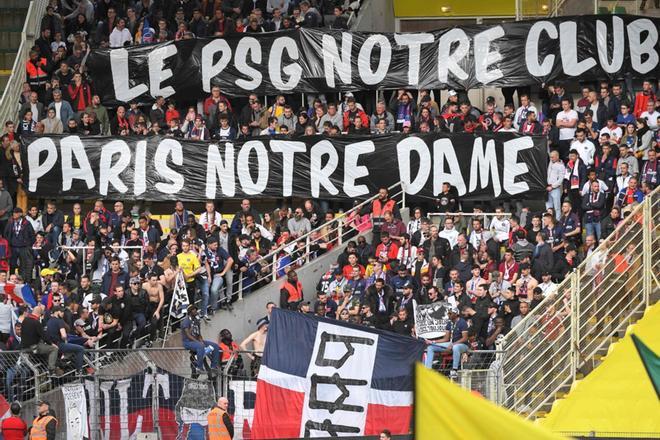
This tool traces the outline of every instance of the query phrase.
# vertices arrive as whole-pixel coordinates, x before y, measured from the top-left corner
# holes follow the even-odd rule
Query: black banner
[[[484,200],[545,191],[547,167],[547,142],[545,138],[507,134],[493,135],[445,134],[326,137],[322,136],[259,138],[242,143],[211,143],[191,142],[163,137],[131,138],[60,136],[33,138],[22,147],[23,181],[28,192],[38,197],[80,199],[99,197],[113,199],[139,198],[157,201],[183,200],[188,201],[241,197],[318,197],[332,199],[360,198],[374,194],[379,189],[403,181],[408,194],[429,197],[439,194],[445,181],[457,188],[460,197],[465,200]]]
[[[219,85],[224,93],[237,96],[253,93],[264,95],[288,93],[406,88],[449,88],[468,89],[486,86],[517,86],[546,83],[554,80],[576,78],[580,80],[632,77],[655,77],[660,73],[658,32],[660,19],[632,16],[604,16],[568,17],[488,25],[461,26],[432,32],[392,34],[312,29],[255,34],[238,34],[223,38],[195,39],[126,48],[93,50],[86,64],[104,104],[114,105],[132,100],[147,103],[157,96],[172,97],[186,101],[207,96],[212,85]]]

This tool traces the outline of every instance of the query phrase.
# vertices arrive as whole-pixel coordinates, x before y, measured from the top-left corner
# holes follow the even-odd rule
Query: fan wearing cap
[[[468,348],[467,344],[468,336],[468,325],[466,321],[460,317],[459,310],[455,307],[451,307],[448,312],[449,321],[446,326],[446,331],[443,337],[436,341],[431,341],[427,340],[427,345],[425,364],[427,368],[432,368],[435,353],[440,352],[448,352],[452,353],[452,368],[449,376],[454,380],[457,376],[457,371],[460,365],[461,354],[467,352]]]
[[[269,319],[265,317],[258,320],[256,324],[257,330],[254,332],[241,342],[240,349],[248,352],[248,356],[251,360],[250,370],[252,377],[256,377],[261,363],[261,359],[266,342],[269,323]],[[250,349],[250,344],[253,347]]]
[[[206,355],[206,348],[210,346],[212,350],[210,354],[211,364],[211,369],[217,369],[219,364],[220,352],[220,348],[215,342],[204,340],[201,334],[200,320],[198,317],[198,307],[194,304],[190,304],[187,309],[187,315],[182,322],[181,326],[182,334],[182,342],[184,347],[188,350],[196,353],[196,366],[199,371],[204,371],[204,359]]]
[[[50,408],[50,403],[44,400],[37,401],[38,416],[33,421],[29,431],[29,438],[33,440],[55,440],[58,422]]]

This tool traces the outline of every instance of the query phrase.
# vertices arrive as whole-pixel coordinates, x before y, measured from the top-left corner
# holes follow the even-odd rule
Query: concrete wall
[[[225,328],[230,329],[235,340],[239,343],[247,336],[256,330],[256,321],[266,315],[266,303],[272,301],[279,305],[280,290],[284,280],[280,279],[265,286],[247,295],[241,300],[235,301],[233,311],[222,310],[217,312],[208,323],[203,321],[202,328],[203,337],[208,340],[217,341],[219,332]],[[321,277],[336,260],[338,255],[345,250],[346,243],[324,255],[314,260],[296,271],[303,286],[304,299],[314,302],[316,296],[316,285]],[[167,339],[166,347],[182,347],[181,335],[177,332]],[[366,239],[371,239],[369,234]]]
[[[359,11],[356,19],[351,25],[351,29],[356,31],[375,32],[393,32],[395,29],[394,9],[393,0],[363,0],[363,5]]]

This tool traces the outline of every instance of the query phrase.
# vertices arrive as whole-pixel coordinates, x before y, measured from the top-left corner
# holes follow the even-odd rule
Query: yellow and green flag
[[[555,440],[563,438],[494,404],[487,400],[459,387],[441,375],[417,363],[415,374],[414,439],[419,440],[483,439],[498,440]]]
[[[660,398],[660,356],[657,355],[634,334],[630,334],[636,349],[640,357],[651,382],[653,385],[659,400]]]

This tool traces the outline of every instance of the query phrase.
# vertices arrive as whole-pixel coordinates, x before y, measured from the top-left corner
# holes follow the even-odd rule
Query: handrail
[[[271,282],[277,280],[279,273],[287,268],[296,264],[297,260],[292,260],[285,266],[278,266],[280,253],[284,252],[296,243],[302,241],[306,242],[305,253],[299,257],[308,261],[311,255],[310,246],[313,242],[312,236],[332,227],[335,227],[328,232],[338,234],[337,241],[341,245],[343,236],[346,231],[343,229],[344,219],[353,213],[358,212],[366,205],[378,198],[378,193],[346,211],[339,213],[339,215],[331,220],[313,229],[309,232],[287,243],[281,245],[266,255],[258,258],[258,260],[268,262],[261,269],[270,269]],[[249,288],[262,281],[264,278],[259,279],[252,284],[243,287],[243,273],[239,271],[239,274],[234,276],[232,286],[239,291],[232,291],[232,297],[236,295],[240,301],[243,295],[243,290]],[[405,189],[402,182],[397,182],[387,188],[390,198],[401,196],[401,204],[405,206]],[[178,318],[162,316],[168,321],[166,325],[170,327],[181,321],[184,317]],[[400,190],[393,195],[391,191],[399,186]],[[171,333],[166,335],[163,341],[163,347],[166,342]],[[202,300],[198,298],[196,302],[198,305]]]
[[[610,339],[613,334],[620,332],[650,304],[650,294],[655,287],[660,285],[653,276],[657,266],[655,252],[659,238],[655,232],[660,212],[660,188],[656,188],[638,205],[629,211],[610,236],[602,239],[601,244],[558,285],[555,293],[547,297],[503,338],[497,349],[504,349],[507,355],[503,364],[502,379],[509,391],[503,406],[530,417],[536,417],[536,412],[548,407],[556,393],[575,380],[578,372],[587,373],[596,365],[589,363],[611,343]],[[620,267],[612,255],[628,256],[624,267]],[[546,341],[539,345],[539,335]]]
[[[6,121],[11,120],[17,124],[16,118],[20,108],[19,101],[22,85],[25,81],[26,77],[25,72],[25,64],[30,51],[34,44],[35,38],[40,32],[41,19],[45,12],[49,0],[32,0],[29,4],[25,20],[21,34],[21,40],[12,69],[12,73],[10,77],[0,100],[0,123],[3,129]]]
[[[572,276],[581,273],[588,263],[591,263],[595,255],[602,251],[606,251],[610,247],[610,243],[614,240],[621,227],[625,225],[625,221],[622,219],[618,226],[607,238],[603,238],[596,249],[589,255],[561,283],[557,285],[556,292],[560,292],[564,289],[570,286]],[[505,335],[501,345],[506,346],[511,343],[510,336],[517,334],[513,331],[517,328],[524,328],[535,315],[529,314],[526,316],[506,335]],[[646,196],[645,201],[637,206],[630,212],[629,216],[638,215],[643,212],[644,202],[648,203],[647,199],[651,199],[660,195],[660,186]],[[546,296],[537,307],[544,307],[553,298]]]

